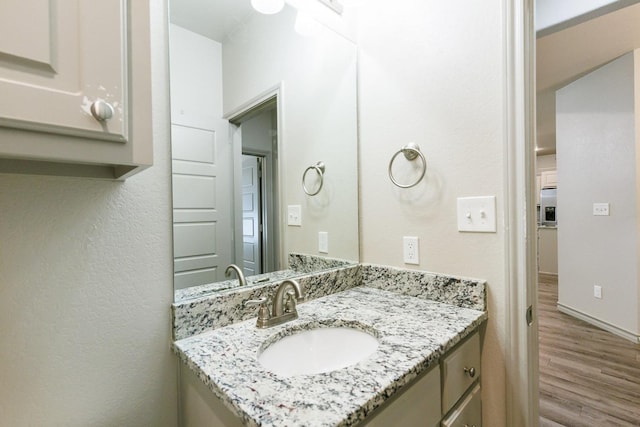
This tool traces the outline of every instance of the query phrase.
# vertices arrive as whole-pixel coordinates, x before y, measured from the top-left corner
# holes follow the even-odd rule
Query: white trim
[[[527,308],[532,305],[535,312],[537,288],[535,197],[535,121],[534,56],[533,0],[504,0],[505,80],[504,144],[505,162],[505,227],[506,267],[505,275],[506,287],[505,339],[506,389],[506,426],[533,427],[539,424],[537,327],[535,317],[532,325],[528,326],[526,320]]]
[[[588,323],[599,328],[636,343],[640,343],[640,335],[614,325],[594,317],[581,311],[558,302],[557,305],[557,309],[561,312]]]

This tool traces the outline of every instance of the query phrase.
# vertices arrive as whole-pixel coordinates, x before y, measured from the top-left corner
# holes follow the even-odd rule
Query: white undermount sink
[[[331,327],[322,326],[310,329],[303,329],[279,338],[258,353],[258,360],[266,369],[274,373],[285,376],[316,374],[329,372],[353,365],[366,358],[376,351],[379,345],[378,341],[371,333],[349,327]]]

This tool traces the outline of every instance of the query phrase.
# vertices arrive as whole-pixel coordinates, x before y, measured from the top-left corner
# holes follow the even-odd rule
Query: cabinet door
[[[556,187],[557,185],[557,172],[555,171],[546,171],[541,173],[542,185],[544,187]]]
[[[434,427],[439,425],[442,414],[440,408],[441,403],[440,388],[440,369],[436,366],[424,376],[411,385],[402,393],[377,411],[373,416],[362,423],[361,427],[383,427],[392,426],[415,427]]]
[[[127,9],[126,0],[95,1],[91,0],[1,0],[0,5],[0,90],[3,100],[0,104],[0,125],[6,127],[125,143],[128,139],[128,118],[129,114],[127,70]],[[101,111],[107,115],[111,105],[111,118],[98,120],[90,109],[98,100],[96,115]]]

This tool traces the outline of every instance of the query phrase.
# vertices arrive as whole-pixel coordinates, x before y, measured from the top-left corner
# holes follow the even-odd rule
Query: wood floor
[[[540,426],[545,427],[577,427],[640,426],[640,345],[616,336],[558,311],[556,307],[557,299],[557,279],[549,276],[540,277],[538,315],[539,324],[540,400]]]

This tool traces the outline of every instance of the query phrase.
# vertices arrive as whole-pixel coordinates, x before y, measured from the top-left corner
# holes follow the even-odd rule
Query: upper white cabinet
[[[152,164],[149,0],[108,0],[99,2],[88,0],[3,0],[0,4],[0,163],[0,172],[48,174],[122,179]]]
[[[557,187],[557,171],[555,170],[549,170],[547,171],[542,171],[541,174],[541,182],[542,188],[549,187]]]

